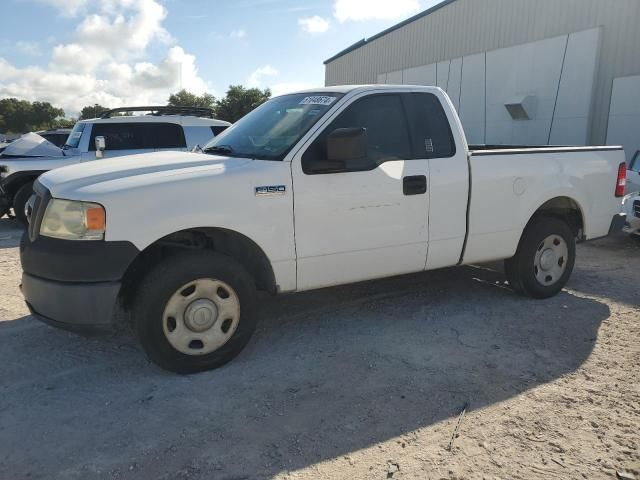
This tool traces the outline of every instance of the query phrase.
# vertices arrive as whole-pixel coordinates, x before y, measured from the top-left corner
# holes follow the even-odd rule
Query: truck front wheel
[[[559,218],[540,216],[532,221],[525,229],[515,256],[505,261],[505,270],[509,283],[516,292],[535,298],[547,298],[557,294],[566,284],[572,272],[575,261],[576,249],[575,238],[569,226]]]
[[[184,252],[169,258],[150,271],[141,284],[133,307],[133,317],[136,333],[148,357],[160,367],[178,373],[193,373],[220,367],[234,358],[248,342],[256,326],[255,287],[252,278],[241,265],[231,258],[214,252],[197,250]]]

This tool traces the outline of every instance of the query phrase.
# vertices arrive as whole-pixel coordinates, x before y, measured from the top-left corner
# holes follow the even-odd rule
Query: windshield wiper
[[[233,148],[227,145],[216,145],[204,149],[203,152],[208,153],[216,153],[229,154],[233,153]]]

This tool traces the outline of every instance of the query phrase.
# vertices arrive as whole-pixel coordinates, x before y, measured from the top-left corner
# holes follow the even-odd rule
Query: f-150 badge
[[[263,186],[255,187],[255,195],[284,195],[286,192],[286,185],[270,185],[268,186]]]

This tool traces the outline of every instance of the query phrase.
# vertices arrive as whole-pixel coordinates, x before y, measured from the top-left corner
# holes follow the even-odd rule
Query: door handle
[[[409,195],[416,195],[425,194],[427,190],[427,183],[426,176],[422,175],[415,176],[407,176],[403,178],[403,194],[408,196]]]

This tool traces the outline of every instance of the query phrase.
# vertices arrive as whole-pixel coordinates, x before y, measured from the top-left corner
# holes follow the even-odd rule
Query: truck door
[[[406,94],[399,93],[368,94],[356,98],[336,112],[325,128],[298,151],[293,160],[292,169],[294,189],[295,233],[297,260],[297,285],[299,290],[315,288],[423,270],[426,263],[428,231],[428,160],[415,154],[407,115]],[[338,170],[327,161],[327,138],[335,129],[366,128],[367,141],[365,157],[344,162],[344,168]]]

